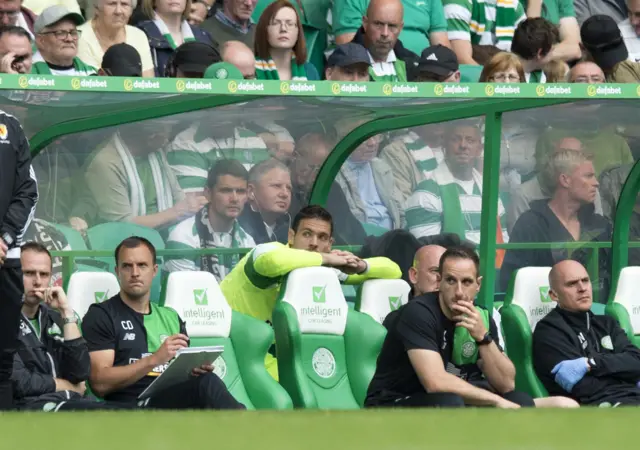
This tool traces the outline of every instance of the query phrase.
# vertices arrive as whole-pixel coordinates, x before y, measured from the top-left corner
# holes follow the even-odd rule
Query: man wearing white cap
[[[83,17],[79,14],[69,11],[65,6],[55,5],[45,9],[37,19],[34,25],[35,40],[38,51],[33,58],[32,73],[47,75],[83,76],[95,74],[97,70],[81,61],[77,56],[79,38],[81,31],[76,27],[84,22]]]

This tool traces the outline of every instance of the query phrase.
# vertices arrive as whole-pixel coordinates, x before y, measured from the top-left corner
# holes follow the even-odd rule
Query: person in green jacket
[[[295,216],[289,233],[287,245],[274,242],[259,245],[246,255],[222,281],[221,288],[232,309],[239,312],[269,323],[276,303],[282,278],[295,269],[308,267],[325,266],[334,268],[341,282],[348,284],[360,284],[368,279],[399,279],[402,274],[399,266],[388,258],[378,257],[363,260],[349,252],[331,249],[333,241],[333,221],[329,212],[320,206],[311,205],[304,208]],[[268,353],[265,364],[270,374],[277,379],[277,366],[275,358]]]

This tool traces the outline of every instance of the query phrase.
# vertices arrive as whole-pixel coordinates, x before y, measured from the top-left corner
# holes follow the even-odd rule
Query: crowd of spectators
[[[353,82],[461,82],[472,66],[478,66],[476,81],[503,84],[564,82],[571,83],[640,82],[640,1],[617,1],[609,10],[576,0],[507,0],[499,2],[444,0],[335,0],[323,10],[330,41],[323,66],[313,65],[304,32],[310,21],[304,2],[241,0],[97,0],[90,4],[77,4],[75,0],[26,1],[0,0],[0,72],[75,76],[84,75],[299,81],[322,79]],[[307,203],[318,171],[337,142],[364,121],[318,119],[322,126],[301,129],[265,115],[260,121],[238,116],[215,122],[201,114],[187,124],[170,119],[138,123],[103,132],[101,143],[78,158],[74,139],[60,139],[33,161],[42,191],[33,233],[42,237],[47,223],[66,224],[81,232],[100,222],[125,221],[158,230],[170,248],[249,247],[271,241],[286,243],[292,217]],[[498,242],[609,240],[615,204],[624,175],[634,160],[626,127],[603,120],[603,105],[557,107],[543,120],[516,113],[504,115],[498,213]],[[472,242],[479,243],[483,171],[483,123],[472,121],[418,127],[374,136],[362,143],[344,163],[329,191],[327,205],[336,222],[336,244],[362,244],[367,235],[405,227],[418,238],[450,231]],[[553,263],[567,255],[514,251],[496,255],[504,289],[512,271],[533,261]],[[238,259],[210,257],[167,260],[164,271],[205,268],[222,280]],[[258,3],[266,4],[256,23],[253,18]],[[50,242],[61,241],[51,229]],[[578,129],[573,115],[582,112]],[[597,186],[606,177],[606,190]]]

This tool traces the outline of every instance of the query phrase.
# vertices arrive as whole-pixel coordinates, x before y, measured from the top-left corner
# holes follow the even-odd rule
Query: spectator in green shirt
[[[419,54],[427,47],[441,44],[450,47],[446,32],[447,27],[441,0],[426,0],[422,1],[410,0],[402,0],[404,11],[404,26],[400,35],[401,39],[408,49],[414,53]],[[370,0],[334,0],[332,15],[337,45],[351,41],[362,24]]]
[[[398,82],[407,82],[407,66],[418,58],[416,54],[406,49],[398,38],[404,26],[403,17],[403,6],[401,0],[371,0],[366,15],[363,19],[362,26],[355,35],[352,42],[363,45],[367,49],[371,63],[370,76],[373,81]]]
[[[581,58],[580,39],[580,30],[574,9],[573,0],[529,0],[526,2],[527,8],[526,13],[528,18],[532,18],[543,17],[558,27],[560,38],[559,43],[555,44],[544,60],[545,63],[555,60],[571,61]]]

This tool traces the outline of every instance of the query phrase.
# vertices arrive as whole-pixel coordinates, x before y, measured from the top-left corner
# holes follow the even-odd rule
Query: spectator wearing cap
[[[407,82],[407,67],[411,62],[418,58],[416,54],[406,49],[398,38],[404,26],[403,17],[404,11],[402,2],[398,0],[371,0],[366,13],[362,20],[362,26],[355,35],[352,42],[363,45],[368,51],[371,64],[369,72],[373,81]]]
[[[370,63],[369,56],[366,49],[359,44],[349,42],[349,43],[338,45],[328,59],[325,71],[325,79],[333,81],[358,82],[369,81],[370,77],[369,73]]]
[[[254,42],[256,30],[256,25],[252,22],[251,18],[257,4],[258,0],[223,0],[217,2],[209,12],[209,16],[201,25],[203,29],[209,32],[213,39],[213,46],[218,49],[227,41],[238,41],[242,42],[250,48],[254,48]]]
[[[121,43],[126,43],[134,47],[138,52],[142,61],[144,77],[154,77],[154,66],[147,37],[141,29],[127,25],[132,13],[132,9],[136,4],[136,0],[93,0],[95,4],[95,14],[92,20],[86,22],[78,28],[82,33],[78,45],[78,57],[87,64],[93,67],[100,67],[105,51],[113,45]]]
[[[144,31],[147,36],[155,69],[155,76],[161,78],[164,74],[168,59],[175,49],[184,43],[197,41],[211,45],[211,37],[208,32],[189,24],[187,20],[190,13],[191,0],[142,0],[142,10],[144,14],[152,18],[152,20],[142,21],[137,26]]]
[[[473,45],[493,45],[503,51],[510,51],[513,35],[518,24],[527,18],[520,0],[507,0],[489,3],[482,0],[443,0],[445,15],[447,20],[448,36],[460,64],[478,65],[477,61],[473,59]]]
[[[200,42],[187,42],[178,47],[171,56],[167,62],[164,76],[172,78],[203,78],[206,68],[213,64],[221,61],[220,54],[210,45]]]
[[[222,60],[235,66],[241,72],[244,79],[255,79],[256,77],[255,57],[251,49],[247,45],[240,41],[227,41],[222,46],[221,52]]]
[[[456,54],[450,48],[440,45],[427,48],[423,51],[419,60],[412,63],[408,71],[409,81],[418,82],[434,82],[459,83],[461,75],[459,70],[459,66]]]
[[[403,18],[404,25],[399,37],[408,50],[419,55],[427,46],[440,45],[450,46],[447,36],[447,26],[441,0],[426,0],[421,2],[410,0],[401,0],[404,11]],[[368,15],[367,10],[370,3],[366,0],[334,0],[333,5],[332,15],[336,37],[336,43],[340,44],[352,41],[363,23],[363,17]]]
[[[85,22],[83,17],[75,12],[71,12],[61,5],[56,5],[45,9],[35,22],[34,29],[36,36],[36,44],[38,51],[33,58],[32,73],[39,74],[69,76],[88,76],[96,73],[97,69],[86,64],[77,57],[79,34],[78,26]]]
[[[0,73],[17,74],[25,74],[31,72],[32,64],[32,52],[31,35],[23,28],[16,26],[0,26]]]
[[[626,3],[628,10],[628,17],[618,24],[622,36],[626,47],[629,53],[629,60],[639,62],[640,60],[640,0],[627,0]]]
[[[234,80],[240,80],[245,79],[241,71],[237,67],[232,64],[225,62],[221,62],[210,65],[207,69],[204,74],[203,79],[216,79],[221,80],[225,79]]]
[[[444,158],[441,146],[434,143],[438,140],[434,135],[434,125],[426,125],[407,130],[395,135],[387,145],[381,151],[379,157],[391,167],[399,197],[403,204],[414,191],[419,183],[425,180]],[[455,53],[449,48],[439,45],[427,48],[422,53],[420,59],[413,64],[408,73],[410,81],[421,82],[436,82],[459,83],[460,79],[459,67]]]
[[[513,38],[511,50],[513,53],[520,57],[527,82],[538,83],[546,83],[546,77],[543,68],[550,60],[552,48],[559,40],[560,36],[557,27],[544,18],[539,17],[537,18],[529,18],[520,23],[516,29]]]
[[[125,43],[121,43],[112,46],[105,52],[99,72],[99,75],[104,76],[135,77],[142,77],[142,63],[139,54],[135,48]]]
[[[307,62],[307,49],[301,21],[296,10],[288,0],[277,0],[269,5],[262,14],[257,24],[254,51],[256,59],[256,78],[264,80],[318,80],[319,76],[316,68],[311,64]]]
[[[21,0],[0,0],[0,11],[2,11],[2,15],[0,17],[0,25],[5,26],[16,26],[24,29],[30,36],[32,41],[35,37],[33,33],[34,25],[37,15],[32,11],[24,6],[23,5]]]
[[[580,38],[580,27],[576,18],[573,0],[528,0],[526,3],[527,13],[527,17],[531,19],[541,18],[545,19],[555,26],[559,34],[558,39],[544,59],[545,63],[555,60],[570,61],[576,60],[581,57]]]
[[[582,26],[581,33],[584,46],[595,63],[603,70],[607,83],[640,83],[640,63],[628,60],[629,54],[620,30],[614,20],[607,16],[597,15],[586,20]]]

